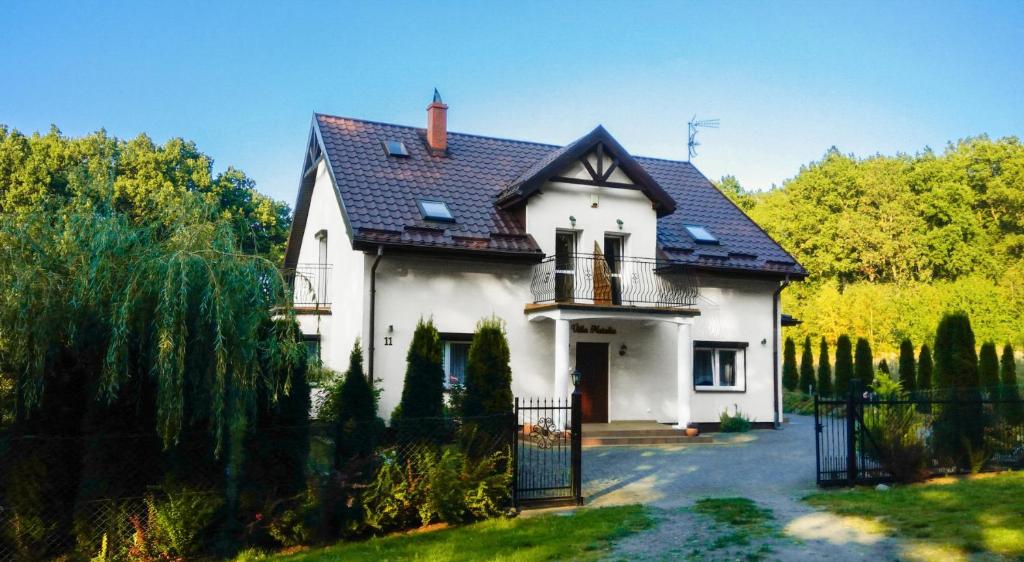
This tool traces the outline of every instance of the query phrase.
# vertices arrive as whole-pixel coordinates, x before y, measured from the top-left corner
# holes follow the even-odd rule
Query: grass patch
[[[752,499],[733,497],[731,498],[707,498],[696,501],[693,511],[708,517],[723,528],[724,532],[714,537],[707,546],[711,550],[731,550],[737,559],[752,560],[762,560],[772,552],[771,545],[764,541],[777,537],[778,532],[774,524],[774,516],[771,510],[759,507]],[[758,541],[757,548],[751,551],[746,548],[751,546],[753,541]]]
[[[491,561],[576,560],[595,560],[606,554],[612,541],[651,527],[654,521],[642,506],[631,506],[585,509],[569,514],[554,514],[528,518],[496,519],[456,528],[416,534],[393,535],[360,542],[346,543],[270,559],[284,562],[344,561],[397,561],[401,560],[436,561],[486,560]]]
[[[943,479],[881,491],[868,488],[842,491],[815,493],[805,499],[808,503],[838,514],[872,518],[880,522],[888,533],[908,539],[927,548],[939,548],[949,556],[965,557],[972,553],[987,552],[1010,558],[1024,558],[1024,477],[1024,472],[1009,472],[958,479]]]
[[[783,408],[785,413],[804,415],[814,415],[814,396],[798,391],[783,390]]]

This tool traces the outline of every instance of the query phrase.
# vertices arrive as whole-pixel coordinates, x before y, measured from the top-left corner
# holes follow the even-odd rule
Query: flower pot
[[[685,429],[685,435],[688,437],[696,437],[699,433],[699,432],[698,428],[694,427],[689,427]]]

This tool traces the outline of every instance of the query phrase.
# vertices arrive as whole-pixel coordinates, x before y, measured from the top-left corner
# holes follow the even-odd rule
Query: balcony
[[[331,264],[297,264],[296,268],[284,271],[285,280],[292,293],[292,306],[297,309],[329,310],[331,303],[330,284]]]
[[[669,273],[670,262],[646,258],[626,257],[611,258],[597,254],[571,254],[564,256],[549,256],[535,266],[531,286],[534,304],[553,303],[640,307],[684,308],[694,306],[697,296],[697,286],[689,275],[676,272]]]

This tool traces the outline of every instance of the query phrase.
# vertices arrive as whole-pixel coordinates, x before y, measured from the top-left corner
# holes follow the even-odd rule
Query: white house
[[[448,132],[445,106],[437,95],[427,109],[426,129],[314,114],[286,256],[286,269],[295,271],[295,304],[302,330],[327,366],[343,372],[355,338],[362,340],[369,374],[383,386],[380,414],[386,418],[400,400],[407,348],[418,319],[431,317],[445,339],[445,368],[451,381],[463,378],[469,339],[478,320],[495,314],[505,321],[512,355],[513,391],[516,396],[567,397],[571,391],[571,370],[581,369],[584,421],[650,420],[663,423],[714,426],[723,410],[737,406],[759,425],[770,427],[781,419],[779,294],[788,282],[806,277],[804,269],[688,162],[632,156],[601,126],[565,147]]]

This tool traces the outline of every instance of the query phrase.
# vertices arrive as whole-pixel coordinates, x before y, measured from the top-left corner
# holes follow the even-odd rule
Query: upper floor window
[[[328,264],[328,236],[326,230],[319,230],[315,236],[318,241],[318,264],[322,266]]]
[[[685,228],[694,240],[699,243],[712,244],[716,244],[720,242],[710,231],[707,227],[696,225],[685,225]]]
[[[723,391],[744,392],[746,387],[745,374],[745,368],[746,364],[745,355],[747,344],[743,342],[705,342],[699,341],[694,343],[693,372],[694,389],[698,391]]]
[[[455,220],[453,215],[445,202],[433,200],[420,200],[417,202],[424,219],[438,221],[454,222]]]

